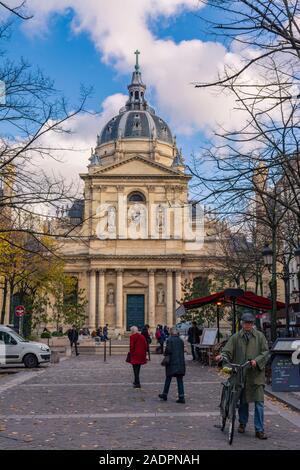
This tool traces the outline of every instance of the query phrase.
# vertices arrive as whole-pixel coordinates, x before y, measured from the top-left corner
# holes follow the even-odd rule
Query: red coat
[[[146,355],[148,346],[147,342],[145,338],[142,334],[138,333],[135,333],[130,336],[130,363],[133,364],[144,364],[147,362]]]

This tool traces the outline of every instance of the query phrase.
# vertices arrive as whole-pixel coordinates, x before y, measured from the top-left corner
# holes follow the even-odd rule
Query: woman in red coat
[[[147,362],[146,356],[148,345],[146,340],[144,336],[140,334],[136,326],[131,326],[130,347],[130,362],[133,366],[134,378],[134,388],[141,388],[139,374],[140,376],[140,370],[141,366]]]

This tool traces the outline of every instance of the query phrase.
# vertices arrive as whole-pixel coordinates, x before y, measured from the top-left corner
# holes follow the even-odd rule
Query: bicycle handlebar
[[[250,365],[251,361],[249,360],[247,361],[243,364],[237,364],[231,363],[227,360],[225,359],[227,358],[223,358],[223,362],[224,361],[230,366],[234,368],[243,368],[249,365]]]

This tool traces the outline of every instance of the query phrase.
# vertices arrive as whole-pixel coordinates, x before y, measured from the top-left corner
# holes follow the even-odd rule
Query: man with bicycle
[[[259,331],[254,328],[255,317],[250,313],[244,313],[242,317],[242,329],[231,336],[223,349],[221,355],[216,357],[217,362],[224,360],[230,362],[238,364],[242,364],[250,360],[251,366],[245,371],[245,386],[241,398],[239,410],[239,433],[245,433],[249,415],[249,403],[254,402],[255,406],[254,424],[255,426],[255,436],[260,439],[268,439],[264,431],[264,396],[265,374],[265,368],[269,355],[268,345],[265,336]]]

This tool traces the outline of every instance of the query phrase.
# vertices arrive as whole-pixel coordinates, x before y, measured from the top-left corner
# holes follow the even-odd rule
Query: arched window
[[[146,202],[144,195],[141,193],[136,191],[129,194],[128,198],[128,202]]]
[[[139,98],[139,92],[137,91],[135,91],[135,99],[138,100]]]

